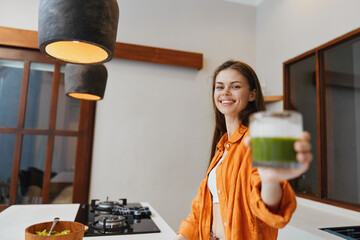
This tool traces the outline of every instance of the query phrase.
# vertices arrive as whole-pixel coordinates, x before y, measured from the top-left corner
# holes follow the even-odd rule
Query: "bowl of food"
[[[48,234],[53,223],[52,220],[48,222],[38,223],[27,227],[25,230],[25,240],[82,240],[84,234],[88,229],[88,227],[82,224],[77,222],[67,221],[59,221],[54,227],[49,236]]]

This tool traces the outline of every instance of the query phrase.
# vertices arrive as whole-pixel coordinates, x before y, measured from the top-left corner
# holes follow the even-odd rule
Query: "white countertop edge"
[[[319,202],[299,197],[296,197],[297,201],[297,208],[291,220],[287,226],[279,231],[279,239],[287,239],[283,236],[294,236],[294,239],[302,239],[300,238],[296,238],[295,235],[300,235],[305,238],[305,234],[313,236],[311,239],[339,240],[344,238],[342,238],[319,229],[321,228],[326,228],[350,226],[355,226],[360,225],[360,212],[350,210]]]
[[[25,228],[31,225],[42,222],[52,221],[54,217],[60,217],[60,220],[69,221],[74,221],[76,217],[80,204],[30,204],[28,205],[13,205],[0,212],[0,240],[6,235],[6,240],[14,240],[25,239]],[[136,240],[172,240],[177,235],[171,228],[149,203],[145,202],[141,202],[141,206],[148,206],[152,213],[151,218],[159,228],[161,232],[159,233],[133,234],[108,236],[90,237],[84,237],[85,240],[98,239],[129,240],[127,239]]]
[[[159,234],[164,234],[164,236],[168,236],[166,237],[172,236],[173,238],[177,235],[176,234],[174,231],[166,222],[149,203],[145,202],[140,202],[141,205],[149,207],[149,208],[152,213],[151,217],[152,219],[162,232]],[[168,239],[170,238],[166,238]]]
[[[19,204],[17,205],[13,205],[0,212],[0,239],[6,236],[6,240],[20,240],[25,239],[25,230],[28,226],[39,223],[44,222],[53,221],[54,218],[57,217],[64,221],[74,221],[79,208],[80,204],[29,204],[25,205]]]
[[[360,212],[358,212],[351,210],[335,206],[328,204],[323,203],[307,199],[299,197],[296,197],[296,198],[298,205],[302,205],[313,208],[318,209],[320,209],[324,211],[334,212],[345,217],[357,218],[358,220],[360,217]]]

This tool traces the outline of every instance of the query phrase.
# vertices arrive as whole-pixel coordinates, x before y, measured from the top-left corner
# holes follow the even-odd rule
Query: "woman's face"
[[[238,114],[245,109],[249,101],[255,101],[255,90],[251,91],[250,92],[248,80],[240,73],[233,69],[229,68],[219,72],[215,80],[215,84],[214,97],[215,104],[218,110],[227,117],[234,118],[238,118]]]

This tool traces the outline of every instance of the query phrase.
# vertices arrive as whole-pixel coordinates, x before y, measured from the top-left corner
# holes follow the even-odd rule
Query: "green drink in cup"
[[[256,112],[250,116],[250,130],[252,153],[253,166],[275,167],[280,168],[296,168],[300,167],[300,163],[297,162],[296,157],[296,153],[294,149],[294,144],[300,137],[303,131],[302,115],[300,113],[293,111],[281,111],[277,112],[273,111]]]

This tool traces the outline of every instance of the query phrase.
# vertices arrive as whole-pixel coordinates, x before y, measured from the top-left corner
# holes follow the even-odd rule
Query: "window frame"
[[[317,126],[317,133],[318,137],[317,141],[318,149],[318,193],[319,197],[298,193],[296,193],[297,196],[316,201],[329,204],[340,207],[360,212],[360,205],[356,205],[327,198],[327,166],[326,161],[327,157],[326,124],[326,112],[325,89],[325,83],[324,78],[325,74],[324,67],[324,52],[329,49],[358,37],[360,37],[360,28],[358,28],[333,40],[293,58],[288,60],[283,63],[283,93],[284,99],[282,108],[291,110],[292,108],[290,101],[290,65],[296,63],[313,55],[315,55],[316,65],[316,90]]]
[[[9,204],[0,204],[0,211],[11,205],[16,204],[16,200],[18,188],[22,140],[25,134],[48,135],[46,150],[46,156],[43,182],[42,203],[49,203],[51,170],[55,136],[77,136],[77,143],[75,161],[75,169],[73,183],[73,188],[72,203],[88,203],[91,163],[94,129],[95,114],[96,102],[81,100],[80,103],[79,123],[77,131],[71,130],[56,130],[56,119],[58,98],[60,74],[60,69],[63,64],[41,54],[39,50],[32,49],[11,47],[0,45],[0,59],[23,61],[24,63],[20,93],[17,123],[16,127],[0,127],[0,133],[15,134],[15,145],[12,165],[9,198]],[[47,129],[34,129],[24,128],[27,96],[27,89],[29,81],[30,66],[31,62],[54,64],[54,69],[52,86],[51,103],[49,119],[49,125]]]

